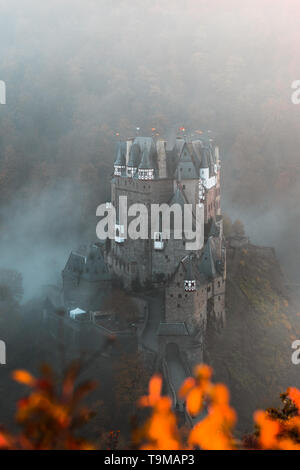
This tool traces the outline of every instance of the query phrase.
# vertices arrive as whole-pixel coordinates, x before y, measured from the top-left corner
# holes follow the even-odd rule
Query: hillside
[[[279,405],[279,394],[289,386],[300,386],[299,366],[293,365],[291,361],[291,343],[296,339],[300,338],[300,315],[297,310],[297,302],[295,297],[287,287],[274,251],[270,248],[248,245],[244,248],[227,248],[227,290],[226,299],[227,321],[226,328],[219,333],[210,332],[207,339],[208,353],[206,359],[214,368],[216,381],[225,382],[231,390],[232,402],[238,413],[239,418],[238,429],[242,432],[251,430],[252,422],[252,414],[255,409]]]

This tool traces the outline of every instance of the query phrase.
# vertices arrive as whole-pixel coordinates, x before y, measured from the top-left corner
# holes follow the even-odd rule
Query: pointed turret
[[[174,204],[179,204],[183,209],[184,207],[184,206],[187,202],[181,188],[179,184],[178,184],[173,196],[169,204],[170,204],[171,207]]]
[[[116,153],[116,159],[114,165],[114,175],[117,176],[122,176],[124,173],[126,166],[126,148],[124,148],[124,144],[121,142],[119,142]]]
[[[138,169],[138,178],[144,180],[150,180],[154,179],[154,168],[150,155],[150,151],[145,144],[144,146],[142,155],[141,162]]]
[[[207,278],[214,278],[216,275],[216,270],[212,249],[212,245],[213,241],[211,237],[210,237],[207,242],[200,262],[199,265],[199,269],[200,273],[204,274]]]

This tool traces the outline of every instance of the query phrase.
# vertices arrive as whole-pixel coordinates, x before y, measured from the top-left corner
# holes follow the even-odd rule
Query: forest
[[[95,383],[88,381],[78,390],[76,381],[79,365],[58,371],[58,363],[37,369],[43,359],[48,360],[34,312],[42,312],[40,298],[44,285],[61,286],[61,273],[71,249],[96,239],[96,207],[110,199],[110,184],[117,141],[135,136],[155,133],[170,141],[184,128],[188,134],[210,131],[220,148],[222,168],[222,208],[227,225],[236,220],[234,229],[242,229],[254,244],[275,247],[284,275],[279,288],[269,281],[279,269],[272,256],[261,265],[251,266],[257,251],[239,252],[238,276],[231,278],[231,300],[243,299],[250,330],[256,319],[259,328],[251,330],[252,338],[263,337],[271,357],[275,360],[272,334],[292,341],[298,326],[296,305],[290,325],[289,306],[281,289],[284,284],[299,285],[300,242],[299,235],[300,207],[299,120],[300,106],[295,99],[295,83],[300,79],[299,30],[300,8],[298,0],[130,0],[52,0],[44,3],[34,0],[0,0],[0,79],[6,86],[6,103],[0,106],[0,339],[12,341],[16,348],[8,355],[9,367],[1,370],[0,398],[9,396],[9,404],[1,410],[0,448],[23,449],[86,449],[95,448],[174,449],[215,448],[238,449],[299,449],[300,437],[299,411],[300,405],[299,390],[290,383],[288,389],[281,389],[282,407],[272,405],[277,396],[270,397],[270,406],[256,406],[260,399],[266,404],[265,371],[269,356],[264,358],[260,384],[253,383],[258,370],[240,374],[240,352],[233,354],[226,342],[227,356],[216,356],[216,370],[222,374],[224,357],[233,358],[232,369],[239,378],[232,398],[242,395],[238,387],[243,378],[243,400],[251,402],[244,421],[254,429],[244,434],[238,428],[237,414],[231,405],[227,385],[213,384],[211,367],[201,365],[181,388],[191,415],[198,415],[210,403],[209,415],[191,430],[178,427],[168,398],[163,393],[160,376],[146,374],[140,357],[124,357],[122,364],[114,363],[113,393],[106,411],[101,396],[94,403],[100,416],[89,432],[77,433],[94,417],[94,410],[80,401],[94,391]],[[240,306],[235,306],[240,321],[229,324],[237,345],[249,335]],[[281,369],[276,376],[269,371],[268,378],[273,393],[288,377],[289,369],[279,360]],[[135,426],[128,420],[119,436],[118,416],[136,416]],[[6,424],[13,421],[12,401],[17,410],[15,424],[10,431]],[[29,388],[24,397],[12,379]],[[216,437],[216,428],[222,426],[223,432]],[[164,440],[157,430],[165,429]],[[252,352],[246,338],[246,350]],[[84,378],[94,376],[89,370]]]

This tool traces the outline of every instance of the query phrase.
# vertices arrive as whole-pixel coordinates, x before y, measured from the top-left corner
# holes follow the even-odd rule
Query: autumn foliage
[[[41,379],[37,379],[25,370],[18,370],[13,373],[14,380],[30,388],[29,395],[18,402],[17,407],[16,419],[21,427],[22,431],[19,435],[13,436],[5,432],[0,432],[0,448],[9,449],[51,450],[58,449],[93,449],[93,446],[84,439],[76,436],[77,429],[91,419],[94,412],[81,404],[83,397],[95,388],[96,383],[89,381],[76,386],[75,384],[79,371],[79,364],[73,363],[66,372],[61,387],[57,387],[56,381],[52,370],[47,366],[43,366]]]
[[[254,415],[255,431],[240,441],[234,437],[234,428],[237,420],[236,413],[230,405],[230,396],[226,385],[212,383],[212,369],[205,365],[200,365],[195,368],[194,377],[187,378],[179,391],[178,395],[183,404],[186,419],[191,425],[187,432],[179,426],[177,416],[173,409],[171,398],[162,394],[163,381],[160,375],[155,375],[150,379],[148,394],[139,399],[137,405],[142,409],[146,408],[150,411],[149,416],[141,427],[136,427],[133,432],[131,447],[142,450],[235,450],[239,449],[280,450],[300,450],[300,390],[291,387],[281,397],[283,408],[256,411]],[[23,369],[13,372],[13,379],[31,389],[29,395],[17,404],[16,419],[21,428],[21,434],[14,436],[4,431],[0,431],[0,449],[29,449],[33,450],[46,449],[88,450],[97,448],[76,434],[78,429],[93,417],[93,411],[82,404],[82,400],[95,386],[94,382],[77,383],[80,368],[78,364],[72,364],[66,372],[60,388],[56,383],[53,372],[47,365],[42,368],[42,376],[39,380]]]

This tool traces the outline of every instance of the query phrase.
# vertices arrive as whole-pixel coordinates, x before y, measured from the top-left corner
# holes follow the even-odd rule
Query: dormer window
[[[163,236],[162,232],[155,232],[154,235],[154,249],[157,250],[162,250],[164,249],[164,245]]]
[[[190,280],[185,280],[184,283],[184,287],[186,292],[192,292],[196,291],[196,281],[194,280],[188,281]]]
[[[116,224],[115,229],[115,242],[118,243],[124,243],[125,239],[125,234],[124,225],[120,225]]]
[[[139,179],[142,180],[153,180],[154,178],[154,169],[139,169],[138,176]]]

